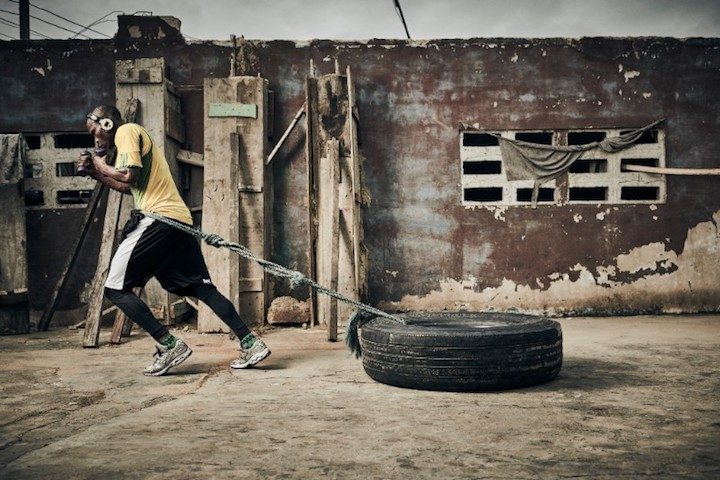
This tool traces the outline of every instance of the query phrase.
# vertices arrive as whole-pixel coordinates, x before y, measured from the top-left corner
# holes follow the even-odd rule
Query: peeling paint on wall
[[[676,313],[683,312],[720,312],[720,298],[715,294],[717,286],[717,270],[720,263],[720,211],[716,211],[711,221],[703,222],[690,229],[680,255],[666,248],[665,244],[657,242],[637,247],[615,258],[615,264],[599,267],[593,272],[578,263],[564,273],[556,272],[542,279],[536,278],[532,285],[525,285],[506,280],[497,288],[482,288],[477,278],[470,276],[463,280],[447,279],[441,282],[439,289],[422,296],[406,295],[398,302],[380,302],[380,308],[390,311],[420,310],[439,311],[443,310],[512,311],[551,315],[638,312]],[[630,282],[621,281],[626,275],[635,279]]]

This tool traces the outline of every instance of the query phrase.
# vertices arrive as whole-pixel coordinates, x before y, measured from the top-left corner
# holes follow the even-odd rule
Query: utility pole
[[[29,0],[19,0],[19,10],[20,40],[30,40],[30,29],[29,22],[30,18],[29,13]]]

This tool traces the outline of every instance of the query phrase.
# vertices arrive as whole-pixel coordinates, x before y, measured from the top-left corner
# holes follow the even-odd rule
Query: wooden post
[[[336,203],[339,213],[337,239],[325,237],[318,233],[315,248],[316,265],[319,283],[328,286],[333,278],[324,276],[323,263],[333,252],[338,241],[337,291],[346,296],[358,300],[365,275],[363,273],[362,221],[360,207],[362,183],[357,141],[357,131],[353,113],[354,105],[354,92],[351,78],[332,73],[307,82],[307,107],[308,129],[313,158],[323,159],[333,157],[337,151],[338,189],[329,190],[320,178],[317,191],[317,204],[326,205],[325,195],[337,193]],[[336,320],[337,316],[348,318],[353,311],[353,307],[344,303],[337,306],[337,311],[330,312],[325,306],[321,307],[322,300],[317,299],[319,323],[328,324]],[[318,232],[327,231],[334,222],[334,212],[323,207],[317,213]],[[329,142],[334,139],[339,147],[333,151],[335,145]],[[323,170],[321,177],[327,175]]]
[[[347,69],[348,101],[349,106],[348,125],[350,146],[349,168],[351,176],[351,206],[352,224],[353,260],[355,283],[359,298],[363,298],[365,291],[365,278],[361,252],[364,234],[363,228],[361,207],[362,203],[361,184],[360,159],[358,149],[357,126],[355,92],[350,65]]]
[[[228,240],[243,244],[256,254],[265,258],[269,249],[269,237],[271,186],[264,162],[267,149],[267,80],[257,77],[245,76],[205,80],[204,89],[205,134],[204,169],[203,230],[221,235]],[[244,320],[251,325],[263,323],[268,302],[269,282],[262,268],[254,262],[242,258],[227,250],[203,245],[203,250],[212,279],[220,291],[229,298]],[[198,317],[198,332],[228,332],[227,328],[207,306],[201,305]]]
[[[318,151],[313,133],[315,116],[317,111],[317,79],[310,77],[306,77],[306,138],[305,149],[307,184],[307,245],[308,278],[312,279],[317,281],[316,249],[317,235],[317,215],[316,160]],[[318,316],[317,295],[314,289],[310,288],[308,300],[309,304],[310,322],[311,327],[318,323]]]
[[[123,194],[114,190],[109,190],[107,204],[97,268],[91,284],[90,299],[87,312],[83,342],[83,347],[98,347],[100,325],[102,317],[102,305],[104,297],[103,291],[113,252]]]
[[[327,156],[320,158],[319,173],[319,185],[320,197],[318,214],[320,221],[318,235],[318,243],[319,247],[318,258],[319,262],[318,271],[319,283],[333,290],[338,290],[339,228],[339,212],[338,196],[340,175],[339,166],[339,142],[335,138],[327,141]],[[337,341],[338,304],[335,298],[323,295],[318,298],[318,305],[319,317],[326,319],[328,330],[328,340]]]

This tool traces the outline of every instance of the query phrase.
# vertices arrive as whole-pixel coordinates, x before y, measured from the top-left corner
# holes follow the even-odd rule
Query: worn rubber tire
[[[562,334],[560,324],[547,318],[528,315],[500,313],[448,312],[413,312],[399,315],[406,321],[405,325],[378,317],[362,326],[360,334],[364,369],[368,375],[376,381],[400,387],[447,391],[481,391],[507,389],[539,384],[554,379],[560,371],[562,362]]]

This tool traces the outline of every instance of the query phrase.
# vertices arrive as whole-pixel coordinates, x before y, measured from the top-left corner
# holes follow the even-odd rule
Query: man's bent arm
[[[99,157],[94,157],[93,160],[94,168],[97,173],[101,175],[128,185],[134,185],[139,175],[140,167],[134,167],[117,169],[113,166],[108,165]]]
[[[125,194],[131,194],[131,189],[130,191],[131,184],[123,182],[96,172],[92,172],[90,175],[91,177],[113,189],[121,192]]]

